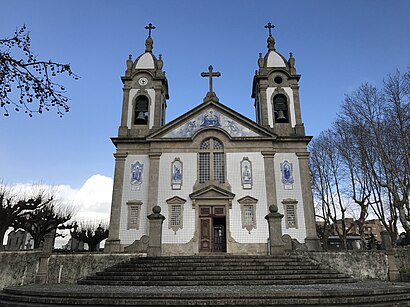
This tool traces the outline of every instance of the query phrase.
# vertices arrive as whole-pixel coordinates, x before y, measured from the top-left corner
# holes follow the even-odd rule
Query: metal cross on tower
[[[155,29],[156,27],[151,24],[153,23],[149,23],[148,26],[145,26],[145,30],[146,28],[149,32],[148,38],[149,37],[151,37],[151,30]]]
[[[272,36],[271,32],[271,28],[272,30],[275,26],[270,23],[272,22],[268,22],[268,24],[263,27],[267,28],[269,31],[269,36],[271,37]]]
[[[213,72],[213,67],[211,64],[208,69],[209,69],[209,72],[202,72],[201,75],[203,77],[209,77],[209,93],[211,93],[211,96],[213,92],[213,88],[212,77],[220,77],[221,75],[221,73],[219,72]]]

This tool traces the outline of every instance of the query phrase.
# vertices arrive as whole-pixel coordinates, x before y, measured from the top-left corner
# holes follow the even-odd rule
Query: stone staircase
[[[136,258],[109,268],[80,280],[75,284],[57,284],[33,285],[6,288],[0,294],[0,306],[20,307],[37,306],[98,306],[102,307],[115,306],[266,306],[410,306],[410,284],[395,284],[384,282],[358,282],[345,274],[341,274],[304,258],[293,256],[239,256],[219,255],[206,257],[178,257]]]
[[[187,257],[136,258],[124,263],[109,268],[104,271],[78,281],[79,284],[96,285],[148,286],[193,286],[226,285],[283,285],[341,283],[354,282],[354,278],[320,266],[309,260],[294,256],[228,256],[222,255],[203,257],[197,256]]]

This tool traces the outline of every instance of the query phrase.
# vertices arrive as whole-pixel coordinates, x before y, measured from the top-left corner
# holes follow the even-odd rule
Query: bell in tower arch
[[[134,124],[135,125],[146,125],[148,122],[148,98],[145,96],[138,96],[136,100],[135,105]]]
[[[289,123],[288,114],[288,106],[286,96],[282,94],[279,94],[274,97],[274,110],[275,122],[278,123]]]

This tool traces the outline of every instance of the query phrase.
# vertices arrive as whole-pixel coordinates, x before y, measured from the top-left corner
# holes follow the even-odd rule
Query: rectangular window
[[[182,216],[182,209],[181,205],[172,205],[171,210],[171,227],[174,226],[180,226],[181,224]]]
[[[244,226],[253,226],[254,224],[254,218],[253,209],[253,205],[244,205],[243,209],[244,211]]]
[[[199,153],[199,182],[202,183],[203,183],[210,180],[210,154],[208,153]]]
[[[225,182],[224,178],[224,153],[222,152],[214,153],[214,180],[224,183]]]
[[[139,224],[140,212],[141,206],[139,205],[135,205],[129,204],[128,207],[128,229],[139,229]]]
[[[292,204],[287,204],[286,207],[286,216],[287,228],[297,228],[297,224],[295,208],[296,206]]]

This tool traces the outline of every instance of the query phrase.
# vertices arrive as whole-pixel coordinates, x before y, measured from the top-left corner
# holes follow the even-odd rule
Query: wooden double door
[[[200,206],[200,213],[199,217],[200,227],[200,244],[199,248],[200,252],[226,252],[226,223],[225,206]]]

